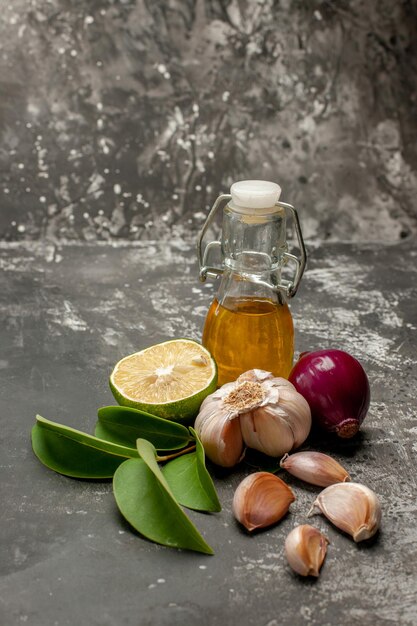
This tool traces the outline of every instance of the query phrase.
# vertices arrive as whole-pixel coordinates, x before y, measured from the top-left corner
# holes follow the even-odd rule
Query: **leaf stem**
[[[156,460],[159,462],[164,462],[172,459],[192,451],[196,449],[196,445],[194,444],[178,452],[169,455],[161,456],[157,455]]]

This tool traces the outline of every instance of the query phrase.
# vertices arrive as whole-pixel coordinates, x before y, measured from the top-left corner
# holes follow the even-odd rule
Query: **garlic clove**
[[[313,576],[318,577],[320,570],[325,558],[329,541],[319,530],[307,524],[295,527],[288,535],[285,541],[285,553],[290,566],[294,571],[302,576]]]
[[[275,457],[279,457],[293,448],[294,439],[292,430],[285,417],[281,416],[277,407],[265,406],[241,415],[240,420],[243,439],[247,447],[255,449],[265,454]]]
[[[359,542],[373,536],[379,528],[381,519],[381,505],[377,496],[370,488],[358,483],[347,482],[331,485],[322,491],[313,504],[308,516],[313,515],[317,512],[321,512],[338,528],[351,535],[355,542]]]
[[[293,385],[285,385],[280,388],[280,407],[285,412],[287,420],[293,433],[293,445],[291,449],[298,448],[306,439],[310,432],[312,421],[310,408],[304,397],[297,391]]]
[[[280,466],[286,470],[292,475],[306,482],[316,485],[324,487],[337,483],[350,481],[350,477],[348,473],[338,462],[328,455],[319,452],[309,451],[303,451],[290,455],[286,454],[280,461]]]
[[[235,518],[249,531],[251,531],[269,526],[279,521],[288,511],[290,505],[295,499],[295,495],[287,484],[275,475],[268,472],[257,472],[248,476],[240,483],[235,492],[233,500],[232,508]]]
[[[207,402],[208,398],[202,403],[199,415],[197,416],[194,427],[197,433],[200,438],[207,456],[213,463],[225,467],[232,467],[238,463],[242,458],[244,454],[244,446],[239,419],[230,419],[227,414],[219,412],[214,401]]]

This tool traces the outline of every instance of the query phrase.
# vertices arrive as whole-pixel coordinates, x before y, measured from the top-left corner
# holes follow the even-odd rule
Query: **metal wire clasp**
[[[203,253],[203,239],[208,229],[214,220],[215,215],[221,206],[222,209],[231,199],[231,194],[221,194],[215,201],[199,234],[197,242],[197,253],[200,270],[200,281],[205,283],[207,276],[214,277],[222,274],[224,270],[223,264],[221,267],[211,266],[208,262],[209,257],[211,252],[216,248],[221,251],[221,241],[213,241],[207,244]]]
[[[278,287],[285,292],[288,297],[292,298],[296,294],[307,263],[307,255],[297,211],[292,205],[278,201],[277,206],[282,207],[286,212],[290,214],[294,223],[297,238],[300,251],[300,256],[298,257],[288,252],[284,252],[283,257],[284,262],[291,262],[295,264],[295,270],[291,280],[286,279],[282,279]]]
[[[221,240],[210,241],[203,249],[203,240],[219,209],[224,207],[231,199],[231,194],[221,194],[215,201],[199,234],[197,242],[197,253],[200,270],[200,279],[203,283],[207,277],[216,277],[223,274],[225,268],[223,260]],[[299,257],[286,251],[282,253],[283,264],[291,263],[295,266],[293,276],[289,279],[280,278],[280,281],[276,284],[267,285],[277,291],[284,292],[287,297],[291,298],[295,295],[297,291],[306,266],[307,256],[298,215],[297,211],[292,205],[278,201],[275,206],[282,208],[293,220],[300,251]],[[220,266],[216,265],[210,263],[210,258],[216,250],[222,260]]]

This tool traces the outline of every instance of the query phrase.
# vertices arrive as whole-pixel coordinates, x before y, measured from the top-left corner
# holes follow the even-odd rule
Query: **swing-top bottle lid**
[[[230,191],[232,198],[230,204],[231,208],[239,212],[244,213],[261,212],[266,209],[267,211],[276,210],[275,205],[279,200],[281,192],[281,187],[277,184],[273,182],[261,180],[243,180],[232,184]]]

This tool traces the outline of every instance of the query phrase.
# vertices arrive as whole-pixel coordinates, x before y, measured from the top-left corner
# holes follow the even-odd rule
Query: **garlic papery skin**
[[[377,532],[381,521],[381,506],[377,495],[370,489],[362,484],[351,482],[333,484],[322,491],[313,504],[308,516],[321,512],[338,528],[351,535],[356,543],[370,538]]]
[[[310,525],[306,524],[295,527],[288,535],[285,541],[285,553],[289,564],[296,573],[302,576],[313,576],[318,577],[327,552],[327,545],[330,541],[319,530]]]
[[[337,483],[350,481],[350,477],[348,473],[338,462],[328,455],[319,452],[311,451],[304,451],[295,453],[290,455],[286,454],[280,461],[280,467],[283,468],[292,475],[304,481],[314,485],[325,487]]]
[[[203,445],[207,457],[215,464],[225,467],[233,467],[240,461],[244,453],[244,445],[242,436],[240,423],[238,419],[230,419],[227,413],[217,413],[215,404],[208,402],[209,397],[202,402],[199,414],[196,419],[194,427]]]
[[[278,521],[288,512],[290,504],[295,500],[295,496],[291,489],[286,483],[276,476],[268,472],[257,472],[248,476],[240,483],[235,492],[233,500],[232,508],[235,518],[250,532],[262,528],[270,526]]]

